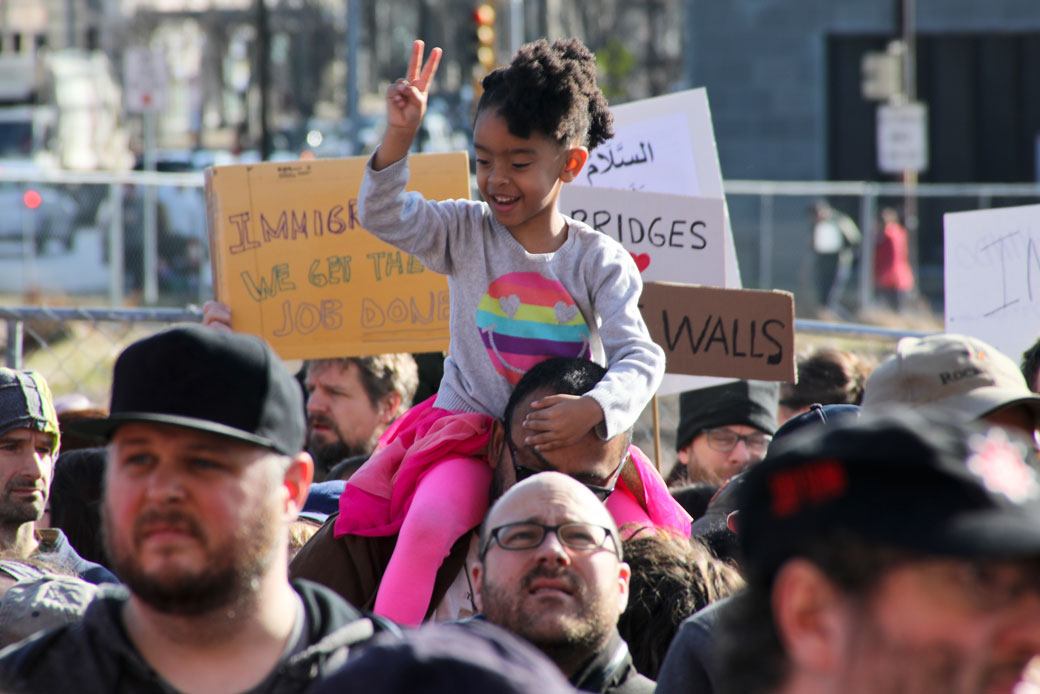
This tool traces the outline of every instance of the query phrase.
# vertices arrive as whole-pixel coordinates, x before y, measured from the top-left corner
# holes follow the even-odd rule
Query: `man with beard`
[[[652,692],[655,684],[636,671],[626,644],[617,631],[617,621],[628,602],[630,569],[622,560],[622,546],[614,519],[590,489],[573,478],[556,472],[544,472],[515,485],[494,504],[488,514],[480,536],[479,561],[470,569],[478,604],[485,619],[528,640],[553,660],[576,688],[585,691],[625,694]]]
[[[680,395],[679,418],[676,433],[676,447],[678,462],[670,478],[674,483],[683,479],[683,471],[686,483],[705,483],[718,486],[763,458],[777,426],[779,383],[742,380],[685,392]]]
[[[718,629],[721,691],[745,694],[797,692],[801,694],[1012,694],[1031,658],[1040,652],[1040,481],[1025,449],[1004,431],[904,410],[788,436],[747,472],[738,496],[736,521],[748,586],[722,613]]]
[[[308,424],[307,449],[316,464],[316,480],[333,479],[347,479],[365,461],[375,448],[379,438],[396,417],[410,407],[418,384],[418,374],[415,360],[411,355],[403,353],[344,358],[312,360],[306,363],[305,387],[308,393],[306,407]]]
[[[0,368],[0,553],[10,558],[37,558],[70,570],[91,583],[119,582],[108,570],[79,556],[60,529],[36,527],[46,508],[60,440],[58,420],[48,385],[38,372]]]
[[[309,454],[300,452],[305,428],[301,390],[265,342],[254,337],[189,326],[172,328],[130,345],[115,364],[109,418],[79,423],[80,432],[104,435],[109,439],[104,501],[104,537],[113,567],[126,586],[106,589],[90,606],[80,623],[40,634],[0,657],[0,692],[300,692],[345,656],[345,647],[371,635],[374,625],[340,598],[321,587],[287,580],[287,527],[304,503],[314,470]]]

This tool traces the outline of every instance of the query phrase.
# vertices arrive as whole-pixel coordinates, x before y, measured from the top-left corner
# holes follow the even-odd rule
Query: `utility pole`
[[[268,107],[270,79],[270,34],[268,12],[265,0],[257,0],[257,50],[259,98],[260,143],[260,156],[262,161],[270,160],[271,148],[271,140],[269,131],[268,112]]]

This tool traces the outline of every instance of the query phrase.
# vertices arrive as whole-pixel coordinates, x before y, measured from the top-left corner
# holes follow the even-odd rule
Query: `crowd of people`
[[[410,354],[313,360],[294,378],[263,339],[236,332],[230,307],[210,301],[202,325],[176,325],[130,344],[116,359],[107,408],[55,400],[39,373],[0,368],[0,647],[0,692],[456,692],[765,693],[1012,692],[1024,682],[1040,686],[1040,585],[1040,375],[1040,341],[1017,362],[980,339],[949,333],[903,338],[877,367],[847,351],[827,347],[799,356],[795,384],[737,380],[681,394],[674,469],[666,478],[632,440],[632,426],[662,381],[665,358],[639,317],[640,274],[622,246],[558,212],[559,187],[579,174],[591,148],[612,135],[610,114],[594,80],[594,58],[579,41],[527,44],[506,67],[487,76],[475,120],[476,178],[485,202],[435,202],[407,192],[407,158],[441,54],[415,42],[407,76],[388,89],[388,129],[364,176],[359,212],[365,228],[406,250],[452,280],[451,350],[427,398],[417,398],[421,373]]]

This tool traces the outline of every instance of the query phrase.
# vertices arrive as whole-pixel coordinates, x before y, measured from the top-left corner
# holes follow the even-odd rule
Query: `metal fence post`
[[[123,195],[122,183],[112,182],[109,186],[109,196],[111,211],[108,233],[109,291],[109,304],[114,307],[119,306],[123,303],[124,274]]]
[[[760,232],[759,243],[759,289],[772,289],[772,263],[774,240],[773,209],[774,196],[769,193],[763,193],[759,199],[760,216],[759,223]]]
[[[7,329],[7,341],[5,347],[5,365],[9,368],[18,369],[22,369],[22,349],[24,330],[24,325],[22,321],[14,319],[10,319],[6,321]]]
[[[861,250],[860,254],[859,301],[861,309],[871,308],[874,303],[874,265],[876,236],[875,231],[878,217],[877,200],[878,190],[873,186],[868,186],[861,197],[860,222],[862,234]]]

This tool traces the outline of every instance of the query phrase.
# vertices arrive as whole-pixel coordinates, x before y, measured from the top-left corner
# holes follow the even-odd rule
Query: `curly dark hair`
[[[564,145],[574,143],[591,149],[613,137],[613,118],[603,94],[596,83],[596,58],[579,38],[556,41],[551,45],[544,39],[523,45],[517,52],[509,66],[493,70],[482,81],[483,92],[477,106],[475,121],[485,109],[495,108],[506,121],[510,133],[517,137],[528,138],[534,130]]]

